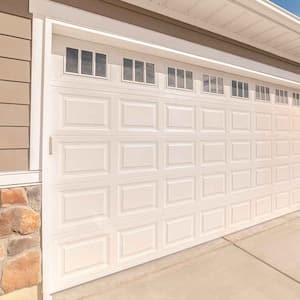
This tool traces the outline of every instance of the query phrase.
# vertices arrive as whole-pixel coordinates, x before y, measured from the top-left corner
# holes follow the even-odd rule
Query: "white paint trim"
[[[259,4],[264,6],[268,9],[273,11],[278,14],[279,14],[282,19],[282,21],[286,21],[287,19],[298,26],[300,25],[300,17],[299,17],[285,9],[275,3],[274,3],[269,0],[256,0]]]
[[[300,89],[300,75],[261,63],[197,44],[155,32],[135,26],[104,17],[98,16],[104,30],[92,29],[55,20],[51,20],[53,27],[53,33],[69,36],[74,38],[106,44],[113,46],[167,58],[208,68],[212,68],[221,71],[241,76],[245,76],[275,84]],[[151,36],[151,41],[148,40]]]
[[[39,170],[41,167],[41,130],[42,126],[41,119],[41,115],[42,81],[42,70],[43,66],[42,61],[43,35],[43,21],[38,18],[33,18],[32,23],[32,29],[33,33],[32,40],[32,52],[31,91],[31,104],[30,109],[31,113],[30,128],[30,170]]]
[[[0,173],[0,188],[6,187],[21,186],[28,186],[38,184],[42,183],[41,182],[41,172],[39,171],[28,171],[24,172],[18,172]]]
[[[49,160],[49,134],[48,136],[50,126],[49,121],[49,114],[47,114],[50,99],[46,96],[49,89],[50,75],[50,71],[52,40],[52,25],[51,21],[47,20],[43,20],[43,45],[44,43],[43,52],[43,58],[42,62],[43,66],[42,93],[43,104],[42,113],[43,124],[42,147],[42,165],[45,169]],[[51,297],[50,290],[51,278],[47,267],[51,262],[51,257],[48,243],[50,242],[48,234],[50,224],[49,220],[51,215],[52,202],[49,196],[47,181],[48,183],[47,172],[43,172],[42,175],[43,188],[42,189],[42,231],[43,235],[42,242],[42,254],[43,258],[42,262],[43,282],[43,300],[52,300],[52,295]]]

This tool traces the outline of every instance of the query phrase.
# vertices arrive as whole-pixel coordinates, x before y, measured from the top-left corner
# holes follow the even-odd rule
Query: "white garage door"
[[[45,168],[47,199],[51,206],[47,220],[51,262],[48,266],[52,293],[192,246],[292,210],[300,199],[300,109],[293,105],[292,91],[283,88],[177,62],[59,36],[55,36],[53,45],[51,86],[48,116],[49,120],[50,152]]]

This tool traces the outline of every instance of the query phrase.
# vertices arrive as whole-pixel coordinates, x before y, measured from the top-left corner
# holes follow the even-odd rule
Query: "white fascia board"
[[[41,184],[41,172],[39,171],[27,171],[21,172],[14,172],[0,173],[0,188],[6,188],[20,186],[28,186]]]
[[[300,17],[299,17],[283,8],[280,6],[269,0],[262,0],[250,1],[248,0],[249,4],[251,5],[255,4],[255,2],[262,6],[266,7],[266,13],[270,14],[270,11],[275,12],[277,21],[281,21],[281,22],[294,28],[299,31],[300,19]],[[280,19],[277,18],[279,17]]]

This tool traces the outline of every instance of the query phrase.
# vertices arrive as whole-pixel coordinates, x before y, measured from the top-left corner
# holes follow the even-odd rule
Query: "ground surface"
[[[300,300],[300,211],[211,242],[147,264],[95,281],[91,282],[55,295],[54,300],[187,300],[197,300],[201,299],[210,300]]]

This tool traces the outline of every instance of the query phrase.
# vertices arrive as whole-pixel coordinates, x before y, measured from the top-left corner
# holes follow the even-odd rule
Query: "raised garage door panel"
[[[249,79],[251,91],[249,101],[230,97],[230,74],[220,74],[225,80],[225,96],[215,96],[201,93],[201,73],[210,71],[141,54],[90,43],[73,40],[56,36],[54,40],[52,63],[51,93],[49,99],[49,134],[52,138],[52,155],[48,156],[45,187],[52,208],[49,214],[49,249],[54,260],[49,267],[51,278],[51,291],[53,292],[103,276],[192,246],[292,210],[299,203],[300,187],[300,112],[292,106],[270,104],[255,102],[252,91],[255,83]],[[65,46],[91,50],[108,54],[108,79],[102,79],[63,73]],[[123,56],[155,63],[156,82],[153,86],[121,81]],[[178,66],[194,72],[194,92],[166,88],[167,66]]]

